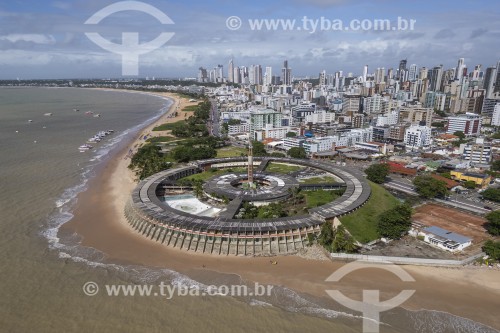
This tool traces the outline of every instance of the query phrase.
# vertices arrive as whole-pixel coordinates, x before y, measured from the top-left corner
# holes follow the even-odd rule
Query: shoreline
[[[136,133],[135,139],[128,142],[115,154],[89,182],[87,190],[79,194],[73,213],[74,217],[60,228],[75,232],[82,237],[81,245],[91,247],[103,252],[107,262],[114,262],[170,269],[191,276],[202,275],[205,270],[220,273],[237,275],[247,281],[284,286],[296,291],[327,298],[325,290],[335,288],[332,283],[325,282],[326,278],[346,262],[326,260],[310,260],[295,256],[276,256],[272,258],[278,261],[278,265],[269,265],[269,257],[252,257],[220,256],[182,251],[164,246],[136,233],[128,224],[123,213],[124,206],[136,184],[133,173],[127,168],[129,161],[126,156],[130,148],[135,150],[144,140],[140,139],[150,133],[152,128],[160,124],[184,119],[181,102],[183,99],[171,93],[139,92],[174,99],[170,109],[152,123]],[[425,309],[446,312],[476,321],[500,329],[500,320],[497,316],[498,301],[500,294],[500,272],[496,270],[472,269],[467,267],[461,268],[440,268],[421,266],[401,266],[415,278],[416,282],[411,286],[418,292],[403,305],[406,309],[415,310]],[[360,299],[361,289],[380,289],[387,299],[409,287],[390,274],[379,269],[364,269],[358,272],[354,272],[335,285],[340,290],[351,297]],[[168,118],[169,114],[178,107],[179,116],[175,118]],[[129,90],[104,89],[107,90],[133,92]]]

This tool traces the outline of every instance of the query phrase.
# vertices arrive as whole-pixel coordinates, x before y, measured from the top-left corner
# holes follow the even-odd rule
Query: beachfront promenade
[[[286,158],[254,157],[254,164],[273,162],[292,164],[317,169],[333,174],[342,180],[345,191],[342,196],[333,201],[322,206],[310,209],[308,214],[273,219],[245,220],[233,218],[232,214],[224,214],[224,210],[217,217],[199,216],[175,209],[160,200],[158,193],[166,183],[213,168],[226,168],[246,166],[248,162],[245,157],[217,159],[197,161],[189,165],[163,171],[141,181],[133,191],[132,197],[125,210],[125,214],[130,225],[140,233],[149,238],[167,245],[187,250],[220,254],[245,255],[257,255],[293,253],[304,247],[308,240],[308,234],[319,234],[321,226],[324,222],[349,213],[357,209],[367,201],[371,193],[370,187],[361,174],[327,162]],[[282,200],[288,191],[283,189],[299,185],[295,179],[287,175],[278,176],[273,174],[270,180],[275,186],[265,192],[265,197],[258,197],[264,200]],[[210,194],[212,190],[231,190],[228,186],[219,187],[217,183],[207,181],[204,187],[205,192]],[[233,201],[229,202],[229,207],[241,201],[241,196],[235,195]]]

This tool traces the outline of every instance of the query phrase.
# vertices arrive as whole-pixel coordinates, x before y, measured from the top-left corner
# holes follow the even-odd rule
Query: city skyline
[[[96,31],[117,44],[121,41],[121,32],[138,31],[141,44],[152,40],[164,31],[175,32],[174,37],[160,48],[139,58],[139,77],[194,77],[198,67],[222,63],[226,72],[229,59],[233,56],[236,64],[260,64],[264,73],[266,67],[274,67],[275,75],[281,75],[282,62],[287,59],[295,77],[316,77],[321,71],[334,72],[340,70],[362,76],[362,67],[366,64],[371,72],[378,67],[396,68],[401,59],[408,59],[408,68],[412,63],[429,68],[443,64],[444,69],[456,67],[457,58],[463,58],[469,70],[480,63],[484,69],[495,65],[500,55],[500,46],[491,42],[500,38],[499,15],[488,1],[461,1],[438,7],[431,1],[403,5],[394,1],[383,1],[354,3],[346,1],[309,1],[295,0],[290,3],[282,1],[270,3],[259,1],[253,3],[217,1],[209,3],[194,0],[188,6],[176,0],[168,3],[160,1],[144,2],[157,8],[171,18],[174,24],[163,26],[149,15],[132,11],[119,12],[104,20],[101,25],[89,27],[83,23],[95,13],[115,1],[86,2],[82,1],[65,2],[59,1],[34,2],[30,1],[7,3],[0,6],[1,25],[0,44],[1,79],[81,78],[122,77],[120,55],[111,53],[94,44],[85,36],[85,32]],[[247,25],[238,30],[229,30],[225,20],[232,15],[240,17],[245,22],[250,19],[295,19],[299,21],[306,16],[312,19],[328,18],[332,20],[379,19],[396,20],[399,16],[416,21],[414,31],[318,31],[252,30]]]

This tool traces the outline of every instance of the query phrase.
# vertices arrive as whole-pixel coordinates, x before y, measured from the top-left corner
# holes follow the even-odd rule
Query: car
[[[491,210],[492,210],[492,208],[488,206],[484,206],[484,209]]]

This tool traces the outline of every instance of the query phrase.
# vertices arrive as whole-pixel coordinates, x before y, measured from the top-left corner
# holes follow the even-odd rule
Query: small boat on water
[[[94,147],[88,144],[83,144],[85,145],[82,145],[78,148],[80,152],[85,152],[93,148]]]
[[[102,115],[98,114],[96,114],[92,117],[97,118],[101,116]]]
[[[51,116],[54,114],[52,113],[45,113],[44,116]]]
[[[92,115],[93,113],[93,112],[89,110],[90,111],[85,112],[86,115]]]
[[[74,113],[75,112],[81,111],[78,109],[73,109]]]
[[[86,141],[89,143],[97,143],[101,141],[100,137],[93,137],[89,139]]]
[[[114,133],[114,130],[107,130],[105,131],[101,131],[99,132],[91,138],[87,140],[87,143],[96,143],[100,142],[103,138]]]
[[[32,123],[34,121],[32,120],[28,120],[29,123]]]

